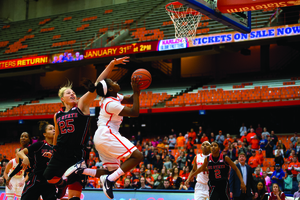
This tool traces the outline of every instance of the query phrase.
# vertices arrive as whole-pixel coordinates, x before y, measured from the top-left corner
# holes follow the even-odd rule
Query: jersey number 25
[[[61,134],[71,133],[74,132],[75,128],[73,124],[71,123],[75,120],[73,119],[67,119],[69,120],[61,121],[60,120],[59,125],[61,132]]]

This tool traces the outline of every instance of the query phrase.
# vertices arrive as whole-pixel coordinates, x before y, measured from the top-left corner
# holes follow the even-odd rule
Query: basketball
[[[142,90],[143,90],[149,87],[152,81],[152,78],[150,72],[145,69],[136,69],[138,70],[134,71],[131,77],[131,79],[136,78],[139,80],[139,84],[140,84],[139,88]]]

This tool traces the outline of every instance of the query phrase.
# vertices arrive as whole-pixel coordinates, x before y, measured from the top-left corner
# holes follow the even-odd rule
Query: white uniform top
[[[124,96],[119,94],[117,94],[117,98],[113,97],[108,97],[104,99],[101,103],[100,108],[101,106],[100,112],[100,116],[99,114],[97,125],[100,126],[106,126],[110,128],[115,133],[119,132],[119,127],[123,120],[123,116],[119,116],[119,113],[123,110],[124,106],[122,105],[121,104],[122,99],[123,101]]]
[[[12,172],[15,168],[16,168],[18,164],[15,158],[11,160],[12,164],[12,167],[9,172],[8,177]],[[23,178],[24,176],[23,177],[24,173],[24,170],[23,169],[19,171],[13,178]]]
[[[207,185],[209,180],[209,176],[208,171],[204,171],[198,174],[196,179],[199,183]],[[210,155],[197,154],[196,161],[197,165],[197,169],[198,167],[199,169],[204,162],[204,160]]]

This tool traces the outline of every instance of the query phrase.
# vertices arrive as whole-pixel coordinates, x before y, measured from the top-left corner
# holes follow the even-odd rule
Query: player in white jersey
[[[97,124],[98,128],[94,136],[94,143],[104,167],[110,172],[113,172],[109,175],[103,175],[99,178],[103,184],[103,191],[108,198],[113,199],[113,193],[112,189],[115,181],[121,176],[133,168],[141,162],[143,158],[143,154],[126,138],[119,133],[119,127],[123,120],[123,116],[132,117],[139,117],[139,97],[140,93],[139,84],[139,80],[133,79],[131,84],[133,91],[133,96],[124,96],[119,94],[120,86],[116,83],[106,77],[105,79],[100,81],[96,86],[90,83],[85,85],[89,92],[93,92],[96,90],[98,95],[105,98],[100,103],[101,108]],[[65,176],[69,176],[73,172],[92,176],[96,176],[99,174],[95,170],[92,174],[92,169],[86,169],[86,166],[79,163],[71,167],[66,171]],[[128,158],[120,167],[120,158]],[[133,104],[132,108],[124,106],[122,104]]]
[[[205,171],[198,174],[196,180],[197,182],[195,186],[194,199],[197,200],[208,200],[209,198],[209,189],[208,182],[209,180],[208,171]],[[199,168],[200,168],[204,161],[209,155],[210,151],[210,144],[208,141],[206,141],[201,144],[202,154],[197,154],[194,159],[193,169],[192,169],[188,178],[186,182],[187,185],[188,183],[191,178],[190,176]]]
[[[12,177],[8,186],[6,186],[6,192],[7,200],[13,200],[14,198],[14,196],[16,196],[18,200],[22,197],[21,196],[23,189],[25,181],[24,174],[24,169],[22,169],[22,170]],[[11,160],[10,160],[5,169],[4,174],[4,178],[7,180],[11,172],[16,168],[19,163],[19,158],[16,156],[17,157]],[[15,153],[17,153],[19,149],[17,149],[16,148]]]

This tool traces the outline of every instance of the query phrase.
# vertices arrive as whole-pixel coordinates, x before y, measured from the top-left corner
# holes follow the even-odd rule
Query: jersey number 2
[[[73,119],[67,119],[69,120],[61,121],[60,120],[59,125],[61,132],[61,134],[70,133],[74,132],[75,128],[73,124],[69,124],[75,120]]]
[[[216,180],[217,179],[221,178],[220,172],[221,173],[219,169],[215,169],[214,171],[215,175]]]

